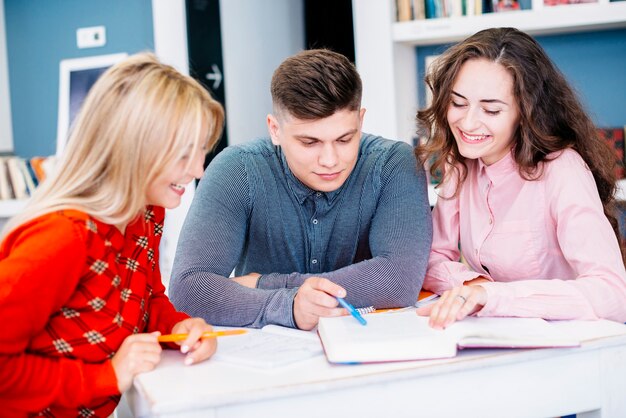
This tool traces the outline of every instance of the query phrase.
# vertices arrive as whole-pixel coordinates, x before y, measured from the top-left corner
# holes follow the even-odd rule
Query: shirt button
[[[319,224],[318,223],[318,220],[317,219],[313,219],[312,223],[315,225]]]
[[[491,218],[489,218],[489,224],[491,225],[493,223],[493,219]]]
[[[321,192],[317,192],[316,191],[315,196],[319,198],[320,196],[321,198],[322,194]]]
[[[318,260],[316,259],[312,259],[311,263],[313,264],[317,264]]]
[[[478,252],[479,252],[477,248],[475,251],[476,256],[478,256]]]

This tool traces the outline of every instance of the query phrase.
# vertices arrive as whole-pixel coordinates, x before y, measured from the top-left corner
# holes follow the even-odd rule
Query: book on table
[[[367,325],[363,326],[350,317],[321,318],[318,327],[318,332],[328,361],[332,363],[361,363],[448,358],[456,356],[459,349],[466,348],[533,348],[556,347],[578,347],[583,340],[598,337],[626,334],[626,325],[607,321],[593,321],[599,325],[583,326],[577,332],[575,324],[565,327],[537,318],[485,318],[469,317],[455,323],[443,330],[432,329],[428,324],[428,317],[417,316],[414,310],[391,313],[371,314],[366,315]]]
[[[214,360],[235,364],[242,367],[268,369],[286,366],[323,355],[322,347],[316,331],[305,331],[274,325],[267,325],[260,329],[249,329],[248,333],[243,335],[220,339],[217,352],[213,357]],[[418,298],[418,303],[427,304],[435,300],[439,296],[430,292],[422,290]],[[375,310],[372,306],[357,309],[362,315]]]

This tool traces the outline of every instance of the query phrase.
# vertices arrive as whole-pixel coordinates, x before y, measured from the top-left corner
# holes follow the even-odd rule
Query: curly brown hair
[[[451,98],[451,92],[458,73],[465,62],[472,59],[485,59],[503,66],[513,77],[513,93],[519,107],[520,121],[515,134],[513,149],[513,157],[523,178],[529,180],[539,179],[543,171],[543,163],[549,160],[548,154],[569,148],[578,152],[592,172],[606,214],[619,240],[618,224],[614,213],[614,194],[616,187],[616,178],[614,170],[616,158],[613,152],[599,136],[596,128],[580,102],[576,93],[536,40],[527,34],[514,28],[493,28],[480,31],[450,48],[435,61],[424,79],[433,96],[432,104],[428,108],[417,111],[418,131],[420,136],[428,138],[427,142],[416,147],[415,153],[420,163],[431,162],[430,171],[433,176],[440,172],[445,172],[444,181],[453,175],[458,179],[455,196],[467,176],[467,166],[464,157],[460,154],[447,120],[447,113]]]

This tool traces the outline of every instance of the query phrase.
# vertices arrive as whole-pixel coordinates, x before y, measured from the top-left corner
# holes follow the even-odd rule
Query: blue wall
[[[59,62],[64,59],[124,52],[130,53],[154,49],[151,0],[4,0],[12,116],[15,154],[25,157],[40,155],[53,155],[56,151],[56,140],[59,76]],[[76,43],[76,31],[79,27],[106,26],[106,45],[100,48],[78,49]]]
[[[626,29],[579,33],[565,35],[545,36],[535,37],[579,94],[580,98],[593,118],[597,126],[610,127],[626,126]],[[446,45],[417,48],[420,104],[424,104],[424,55],[438,55],[445,50]]]
[[[151,0],[4,0],[14,142],[15,154],[26,157],[54,154],[56,149],[59,63],[62,59],[122,52],[130,53],[154,49]],[[626,29],[565,35],[536,37],[576,89],[599,126],[626,126],[626,108],[623,103],[626,96]],[[104,47],[79,50],[76,45],[76,28],[100,25],[106,26],[107,43]],[[442,53],[446,46],[430,46],[417,48],[419,79],[423,80],[423,60],[425,55]],[[420,103],[424,102],[424,89],[420,83]]]

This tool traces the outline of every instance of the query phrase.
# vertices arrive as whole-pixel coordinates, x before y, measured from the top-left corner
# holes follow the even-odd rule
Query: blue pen
[[[367,322],[356,309],[342,298],[338,297],[336,297],[336,298],[341,306],[345,308],[350,314],[364,326],[367,325]]]

